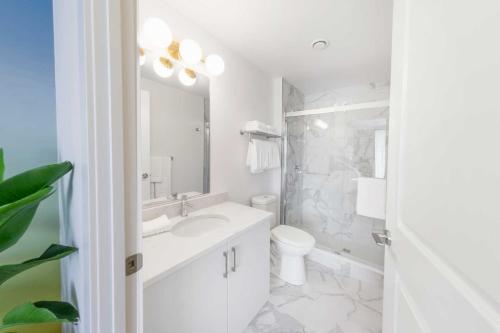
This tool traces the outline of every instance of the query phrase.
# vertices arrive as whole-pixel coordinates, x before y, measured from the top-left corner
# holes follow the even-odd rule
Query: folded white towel
[[[270,154],[268,142],[261,140],[254,140],[253,139],[258,158],[257,169],[262,170],[264,170],[268,168],[269,164],[269,160]]]
[[[272,169],[273,168],[278,168],[281,166],[280,155],[280,151],[279,146],[277,142],[268,142],[269,146],[270,153],[269,162],[268,168]]]
[[[247,165],[249,168],[251,173],[255,174],[260,173],[267,169],[278,168],[280,167],[280,153],[278,143],[272,141],[268,141],[253,139],[250,140],[247,154]]]
[[[167,216],[165,215],[161,215],[161,216],[152,220],[147,221],[143,221],[142,226],[142,233],[143,237],[146,237],[154,235],[165,232],[170,231],[172,226]]]
[[[360,177],[356,180],[358,184],[356,210],[357,214],[378,219],[385,219],[386,188],[386,180],[384,179]]]
[[[250,140],[249,143],[247,155],[247,165],[249,168],[251,173],[256,174],[263,172],[261,157],[257,148],[256,140]]]

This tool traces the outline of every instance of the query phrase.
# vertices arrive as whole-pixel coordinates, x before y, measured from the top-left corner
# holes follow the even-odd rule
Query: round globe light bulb
[[[191,86],[195,84],[196,80],[196,76],[193,77],[189,75],[185,68],[179,71],[178,77],[179,81],[184,85],[187,86]]]
[[[170,77],[173,73],[174,71],[173,67],[168,67],[163,63],[162,62],[161,58],[156,58],[153,63],[153,68],[156,74],[161,77],[164,78]]]
[[[185,39],[180,42],[179,48],[179,52],[182,60],[187,64],[192,65],[197,63],[201,61],[202,55],[202,50],[198,43],[196,41],[189,39]]]
[[[156,50],[163,49],[167,47],[171,44],[172,40],[172,34],[167,24],[162,20],[156,17],[152,17],[147,19],[144,24],[142,31],[140,35],[139,43],[143,48],[151,50]]]
[[[207,56],[205,60],[205,65],[207,70],[210,75],[217,76],[223,73],[225,69],[225,64],[223,60],[219,55],[213,54],[208,56]]]
[[[140,54],[139,59],[139,65],[142,66],[145,64],[146,60],[146,55],[144,54]]]

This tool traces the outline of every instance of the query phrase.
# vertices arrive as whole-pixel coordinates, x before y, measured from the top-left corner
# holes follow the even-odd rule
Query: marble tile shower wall
[[[373,229],[383,229],[384,221],[356,215],[357,177],[374,177],[375,161],[375,148],[374,144],[375,130],[387,128],[388,110],[377,109],[336,113],[288,118],[287,126],[288,132],[287,160],[286,223],[310,232],[316,239],[318,246],[331,251],[348,253],[361,261],[379,266],[383,265],[383,249],[375,245],[371,236]]]
[[[390,91],[390,87],[389,82],[382,82],[374,83],[362,85],[357,85],[334,89],[327,90],[322,92],[305,95],[304,102],[305,109],[310,109],[328,107],[335,105],[339,105],[356,103],[360,103],[372,101],[389,99]]]

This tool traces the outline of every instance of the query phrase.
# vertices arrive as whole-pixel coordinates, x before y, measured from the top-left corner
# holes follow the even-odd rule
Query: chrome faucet
[[[188,200],[188,196],[184,194],[181,198],[181,216],[184,217],[188,216],[188,207],[192,207],[192,203],[191,205],[187,200]]]

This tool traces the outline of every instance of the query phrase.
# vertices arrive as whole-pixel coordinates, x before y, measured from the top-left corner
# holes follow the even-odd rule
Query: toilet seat
[[[272,229],[271,234],[274,239],[278,241],[295,247],[308,248],[312,248],[315,243],[315,239],[308,233],[297,228],[286,225],[280,225]]]

